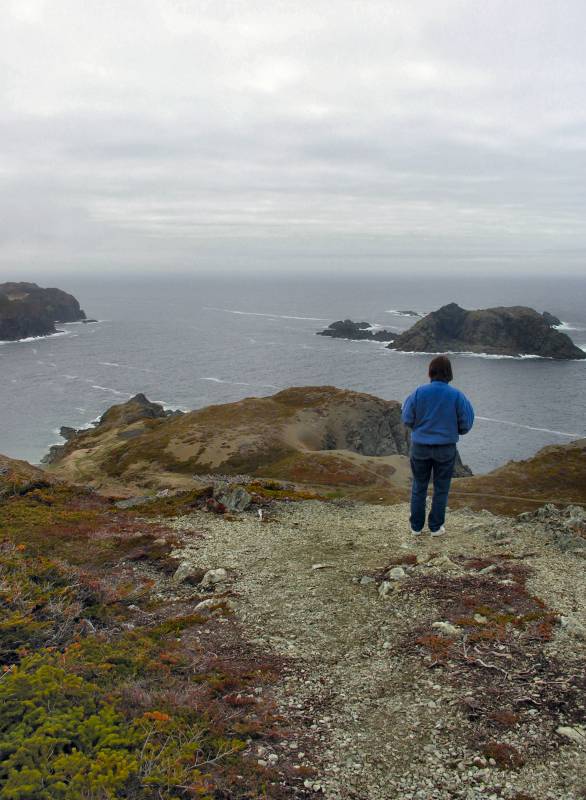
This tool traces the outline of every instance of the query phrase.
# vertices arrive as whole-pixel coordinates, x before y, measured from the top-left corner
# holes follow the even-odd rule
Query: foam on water
[[[120,391],[109,387],[105,387],[97,384],[92,384],[92,388],[98,390],[109,392],[116,395],[130,398],[132,395],[127,392]]]
[[[216,377],[213,376],[209,377],[201,377],[200,379],[204,381],[216,383],[221,384],[227,384],[237,386],[246,386],[254,388],[266,388],[279,389],[279,387],[275,385],[271,384],[253,383],[238,381],[234,381],[223,379]]]
[[[586,434],[572,433],[549,429],[550,428],[539,427],[526,425],[507,420],[498,419],[481,416],[476,416],[475,419],[478,420],[492,422],[524,429],[556,435],[573,439],[580,438]]]
[[[101,361],[97,363],[102,366],[121,368],[143,372],[154,372],[154,370],[146,368],[137,367],[130,365],[114,362],[105,362]]]
[[[397,310],[393,309],[385,310],[385,313],[407,318],[412,319],[417,319],[423,316],[425,312],[417,312],[417,315],[412,314],[408,314],[404,312]]]
[[[274,319],[303,320],[328,322],[330,318],[325,318],[301,316],[285,315],[255,312],[206,306],[204,310],[218,311],[238,315],[264,317]]]
[[[29,337],[24,338],[16,340],[0,340],[0,345],[5,345],[22,344],[56,337],[61,336],[69,335],[71,331],[58,331],[54,333],[41,336]],[[36,350],[33,349],[32,353],[36,353]]]
[[[536,354],[509,355],[497,354],[479,353],[468,351],[409,351],[399,350],[392,348],[387,348],[393,352],[408,355],[426,355],[431,356],[440,354],[479,358],[499,360],[504,359],[520,360],[535,359],[554,360],[554,359]]]
[[[586,327],[563,321],[562,321],[560,325],[552,326],[556,329],[560,331],[585,331]]]

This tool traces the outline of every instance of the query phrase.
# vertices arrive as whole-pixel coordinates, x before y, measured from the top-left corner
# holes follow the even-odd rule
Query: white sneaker
[[[430,531],[430,535],[433,537],[437,537],[445,534],[446,533],[445,528],[443,525],[436,531]]]
[[[420,536],[422,534],[422,530],[420,530],[418,531],[412,528],[411,527],[411,531],[412,535],[416,536]]]

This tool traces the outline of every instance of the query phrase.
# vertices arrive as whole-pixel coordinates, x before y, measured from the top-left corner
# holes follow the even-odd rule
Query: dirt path
[[[585,657],[586,593],[583,558],[578,554],[561,553],[549,540],[536,534],[536,526],[486,514],[461,511],[450,514],[447,537],[415,539],[410,533],[406,505],[387,507],[365,504],[308,502],[277,506],[270,521],[262,524],[255,515],[243,514],[231,520],[201,512],[174,521],[183,543],[177,556],[197,568],[227,568],[236,597],[235,612],[251,640],[294,659],[294,666],[280,688],[278,702],[286,716],[318,738],[317,775],[307,781],[318,797],[364,800],[447,800],[451,798],[525,798],[532,800],[578,800],[586,795],[586,745],[567,741],[548,728],[552,746],[539,760],[529,759],[524,767],[509,771],[490,764],[471,745],[459,687],[442,669],[431,669],[416,647],[406,647],[420,627],[440,618],[430,598],[392,590],[382,598],[371,575],[393,561],[415,553],[420,564],[440,564],[426,567],[440,573],[444,562],[449,573],[451,561],[441,556],[485,556],[504,552],[519,557],[535,571],[529,587],[567,621],[548,649],[572,661]],[[299,751],[299,766],[309,765],[306,755]],[[203,538],[189,538],[194,530],[206,532]]]

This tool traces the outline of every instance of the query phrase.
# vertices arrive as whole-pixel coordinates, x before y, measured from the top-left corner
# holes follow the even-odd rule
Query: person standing
[[[404,424],[411,429],[411,440],[410,461],[413,480],[412,485],[410,523],[413,535],[421,535],[425,523],[427,491],[430,479],[433,475],[433,496],[431,508],[427,522],[432,537],[445,533],[444,523],[448,496],[457,453],[456,444],[460,435],[470,432],[474,421],[473,407],[463,392],[449,385],[453,378],[451,362],[447,356],[438,356],[430,362],[428,371],[430,382],[417,388],[405,401],[402,408],[402,419]]]

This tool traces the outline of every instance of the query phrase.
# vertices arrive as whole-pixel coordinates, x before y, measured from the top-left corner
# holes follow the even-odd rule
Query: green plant
[[[0,798],[6,800],[76,800],[84,798],[100,800],[122,796],[120,792],[138,772],[139,766],[135,749],[140,739],[139,731],[124,721],[111,704],[105,702],[98,686],[55,666],[47,656],[37,655],[25,658],[21,665],[6,673],[0,684]]]

